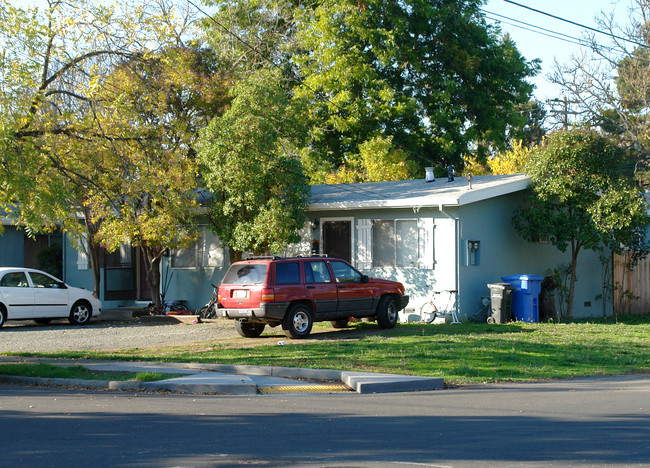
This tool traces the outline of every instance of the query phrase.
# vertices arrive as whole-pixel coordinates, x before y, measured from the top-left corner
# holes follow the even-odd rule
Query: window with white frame
[[[418,222],[414,219],[384,219],[372,221],[372,267],[409,267],[414,268],[418,266],[418,251],[419,241]]]
[[[173,250],[171,257],[171,267],[175,269],[208,268],[218,268],[224,266],[224,251],[218,238],[211,230],[208,226],[200,226],[198,239],[187,247],[183,249]]]

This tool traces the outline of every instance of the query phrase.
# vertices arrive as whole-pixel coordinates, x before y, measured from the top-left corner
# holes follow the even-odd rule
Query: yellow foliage
[[[474,176],[488,175],[491,174],[489,167],[482,163],[478,161],[478,158],[471,156],[466,156],[464,159],[464,174],[471,174]]]
[[[525,164],[532,150],[524,146],[522,141],[516,139],[513,143],[512,149],[496,156],[488,161],[488,165],[493,174],[501,175],[504,174],[514,174],[523,172]]]
[[[405,151],[394,146],[391,137],[376,137],[365,142],[359,146],[359,153],[349,158],[346,164],[339,167],[338,171],[326,175],[326,183],[330,184],[337,183],[371,182],[402,180],[410,179],[418,173],[418,166],[408,159],[408,155]]]

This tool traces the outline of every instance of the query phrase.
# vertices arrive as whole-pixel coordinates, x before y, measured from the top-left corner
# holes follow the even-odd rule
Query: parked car
[[[101,303],[95,295],[87,290],[70,286],[45,272],[27,268],[12,268],[2,267],[0,271],[0,327],[8,320],[17,320],[32,319],[41,324],[49,323],[53,318],[68,318],[71,323],[79,325],[86,324],[92,316],[99,316],[101,312]]]
[[[329,320],[336,329],[346,327],[351,317],[375,319],[381,328],[391,328],[396,325],[399,311],[408,305],[409,298],[402,284],[395,281],[371,278],[359,272],[344,260],[319,256],[290,258],[270,257],[255,257],[233,263],[222,280],[218,290],[218,316],[235,320],[235,327],[239,334],[246,337],[258,337],[267,325],[274,327],[280,325],[289,338],[303,338],[309,335],[314,322]]]

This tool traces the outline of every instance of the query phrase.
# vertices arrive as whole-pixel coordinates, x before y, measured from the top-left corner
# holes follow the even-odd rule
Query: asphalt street
[[[523,384],[487,385],[434,391],[384,394],[280,395],[226,396],[93,391],[0,385],[0,419],[3,435],[0,439],[0,466],[77,467],[239,467],[243,466],[394,467],[423,466],[442,467],[491,466],[650,466],[650,376],[632,376]]]

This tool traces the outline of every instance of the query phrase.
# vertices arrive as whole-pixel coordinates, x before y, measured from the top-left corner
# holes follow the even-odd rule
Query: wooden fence
[[[641,260],[631,269],[628,266],[630,262],[631,253],[625,253],[620,255],[615,254],[613,260],[613,283],[614,287],[613,296],[613,305],[615,314],[619,315],[626,314],[642,314],[650,312],[650,258],[647,257]]]

